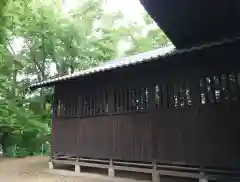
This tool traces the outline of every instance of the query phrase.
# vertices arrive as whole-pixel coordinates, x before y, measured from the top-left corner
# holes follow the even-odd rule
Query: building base
[[[49,169],[54,169],[53,163],[50,161],[49,164]]]

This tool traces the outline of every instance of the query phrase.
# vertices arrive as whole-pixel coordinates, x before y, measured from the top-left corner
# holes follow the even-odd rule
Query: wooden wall
[[[240,98],[239,63],[232,61],[237,54],[236,49],[239,43],[227,49],[222,46],[195,52],[185,53],[166,58],[162,61],[156,60],[147,63],[97,74],[89,77],[62,83],[56,86],[53,122],[52,148],[53,152],[76,156],[134,161],[157,161],[163,163],[180,164],[198,166],[216,167],[239,168],[240,160],[238,156],[240,149],[239,141],[240,135]]]
[[[68,155],[80,156],[98,158],[110,158],[122,160],[137,161],[150,161],[155,160],[159,162],[181,164],[226,167],[238,167],[240,160],[238,156],[240,150],[239,146],[240,128],[239,120],[240,116],[239,107],[227,108],[222,106],[216,107],[210,107],[198,109],[165,110],[148,113],[122,115],[106,116],[82,119],[76,119],[60,120],[53,123],[53,151],[62,153]]]

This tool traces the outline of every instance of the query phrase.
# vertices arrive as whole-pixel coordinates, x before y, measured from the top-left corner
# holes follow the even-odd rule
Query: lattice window
[[[161,85],[159,84],[155,84],[154,89],[155,103],[156,108],[160,108],[161,107],[161,103],[162,99],[161,100],[162,96],[161,89]]]
[[[159,97],[161,100],[162,104],[157,104],[160,106],[166,106],[170,108],[183,108],[192,106],[192,94],[191,89],[189,85],[188,80],[182,80],[182,81],[164,84],[164,90],[162,90],[162,94],[160,91]],[[158,87],[163,87],[163,85]],[[163,93],[167,92],[166,93],[166,94]]]
[[[148,108],[148,91],[147,87],[137,87],[135,88],[125,88],[115,89],[114,92],[114,112],[117,113],[136,112],[142,112]]]
[[[79,99],[81,100],[80,109],[81,117],[89,117],[103,115],[107,113],[108,113],[109,108],[108,107],[108,93],[106,92],[101,91],[93,93],[85,95],[84,95]]]
[[[67,113],[67,103],[65,99],[57,99],[56,104],[55,108],[56,106],[56,116],[59,117],[66,117]]]
[[[85,94],[73,95],[68,97],[64,99],[59,99],[56,106],[57,110],[57,117],[75,118],[75,117],[79,118],[90,117],[94,116],[101,115],[108,113],[109,108],[108,107],[108,93],[106,92],[97,92],[93,93]]]
[[[227,74],[223,74],[214,76],[209,76],[204,78],[200,80],[201,98],[201,104],[216,103],[218,103],[226,101],[235,101],[239,100],[239,89],[238,78],[235,73],[231,73]]]

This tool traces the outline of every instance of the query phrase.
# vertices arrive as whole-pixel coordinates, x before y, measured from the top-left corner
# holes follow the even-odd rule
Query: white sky
[[[146,13],[146,12],[141,4],[139,0],[104,0],[104,10],[108,13],[114,12],[121,11],[126,19],[126,20],[130,20],[141,24],[143,22],[142,15]],[[63,3],[63,7],[66,12],[70,11],[70,10],[78,8],[80,6],[84,0],[61,0]],[[23,44],[21,42],[19,45],[19,42],[15,44],[15,41],[17,40],[13,40],[14,42],[14,50],[18,51],[21,50]],[[56,66],[52,64],[51,66],[50,64],[51,75],[53,75],[55,71],[52,70],[56,70]],[[121,42],[121,47],[124,47],[129,48],[130,45],[125,43],[126,42]],[[124,50],[120,51],[123,52]]]
[[[136,21],[141,21],[142,17],[141,15],[145,12],[145,11],[139,0],[104,0],[104,8],[106,12],[122,11],[122,12],[127,19],[130,19]],[[67,11],[75,8],[81,4],[82,0],[65,0],[64,5],[64,9],[68,10]]]

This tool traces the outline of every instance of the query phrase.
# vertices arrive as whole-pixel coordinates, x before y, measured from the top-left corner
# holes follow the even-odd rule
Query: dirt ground
[[[107,177],[100,177],[84,176],[69,175],[66,172],[62,171],[56,173],[54,172],[50,173],[46,171],[48,171],[48,158],[46,157],[26,157],[28,158],[18,159],[6,159],[0,158],[0,182],[104,182],[127,181],[124,179],[107,179]],[[72,174],[75,172],[69,172]]]

